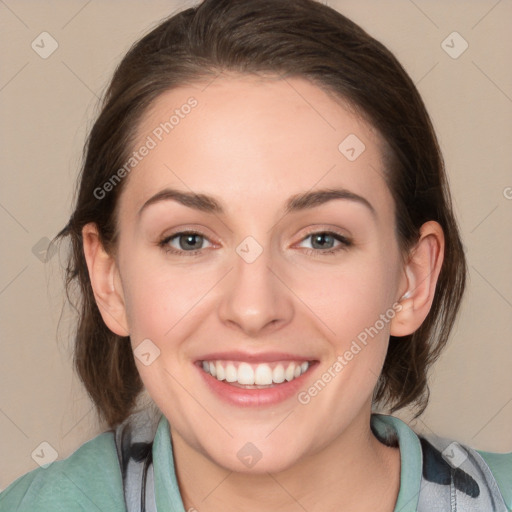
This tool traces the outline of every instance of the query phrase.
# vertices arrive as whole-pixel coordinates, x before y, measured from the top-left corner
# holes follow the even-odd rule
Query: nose
[[[283,281],[277,268],[273,268],[269,252],[264,250],[255,261],[249,263],[237,254],[234,260],[234,267],[225,279],[222,297],[218,311],[221,321],[232,328],[236,328],[253,337],[271,332],[282,327],[291,321],[294,313],[292,293]]]

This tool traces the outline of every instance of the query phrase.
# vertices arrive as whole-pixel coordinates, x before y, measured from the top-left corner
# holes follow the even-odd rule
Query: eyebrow
[[[364,205],[371,213],[375,218],[377,215],[375,209],[369,201],[363,197],[344,188],[326,188],[294,195],[287,200],[284,214],[307,210],[337,199],[348,200]],[[217,214],[224,214],[224,210],[221,205],[214,197],[199,193],[187,192],[171,188],[167,188],[160,191],[148,199],[139,210],[137,216],[140,217],[145,209],[151,205],[159,202],[172,200],[190,208],[208,213]]]

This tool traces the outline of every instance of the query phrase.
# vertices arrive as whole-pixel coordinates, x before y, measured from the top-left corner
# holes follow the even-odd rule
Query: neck
[[[190,446],[174,430],[172,434],[173,448],[178,481],[185,509],[206,512],[222,510],[226,512],[243,510],[249,512],[265,510],[296,511],[301,508],[310,512],[330,510],[340,510],[351,512],[374,510],[393,512],[400,486],[400,453],[398,448],[387,447],[374,436],[370,428],[370,413],[368,412],[353,422],[341,435],[328,445],[299,459],[291,468],[275,473],[250,474],[233,472],[218,465]]]

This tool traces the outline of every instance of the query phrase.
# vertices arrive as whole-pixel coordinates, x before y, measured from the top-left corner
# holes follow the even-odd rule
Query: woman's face
[[[319,88],[302,79],[260,80],[248,77],[219,77],[211,83],[173,89],[160,97],[143,119],[134,148],[138,155],[120,199],[118,270],[117,287],[122,290],[127,323],[139,373],[150,395],[169,420],[174,440],[180,439],[199,454],[232,471],[281,471],[329,446],[343,433],[368,432],[372,393],[384,362],[396,302],[407,286],[395,236],[393,200],[384,180],[379,138],[370,127]]]

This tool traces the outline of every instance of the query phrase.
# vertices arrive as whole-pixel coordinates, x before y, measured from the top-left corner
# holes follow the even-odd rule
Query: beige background
[[[52,238],[67,222],[85,134],[96,113],[97,102],[113,70],[129,45],[165,16],[189,3],[172,1],[50,1],[0,0],[0,43],[3,50],[0,74],[1,133],[0,170],[1,174],[0,205],[1,250],[0,291],[2,358],[0,362],[0,488],[4,488],[15,478],[37,466],[30,454],[45,440],[64,458],[99,431],[93,410],[71,368],[70,313],[66,308],[57,331],[63,299],[59,258],[64,261],[63,251],[44,264],[31,251],[43,237]],[[450,1],[402,0],[391,1],[331,0],[327,3],[351,18],[394,51],[420,89],[440,138],[469,263],[470,280],[463,308],[450,344],[431,377],[431,402],[424,416],[413,425],[418,432],[431,431],[489,451],[512,451],[512,263],[512,198],[512,153],[511,0]],[[43,31],[49,32],[60,46],[49,58],[43,59],[31,49],[31,42]],[[443,40],[456,30],[470,45],[460,57],[454,60],[440,47]],[[398,415],[407,420],[407,410]]]

